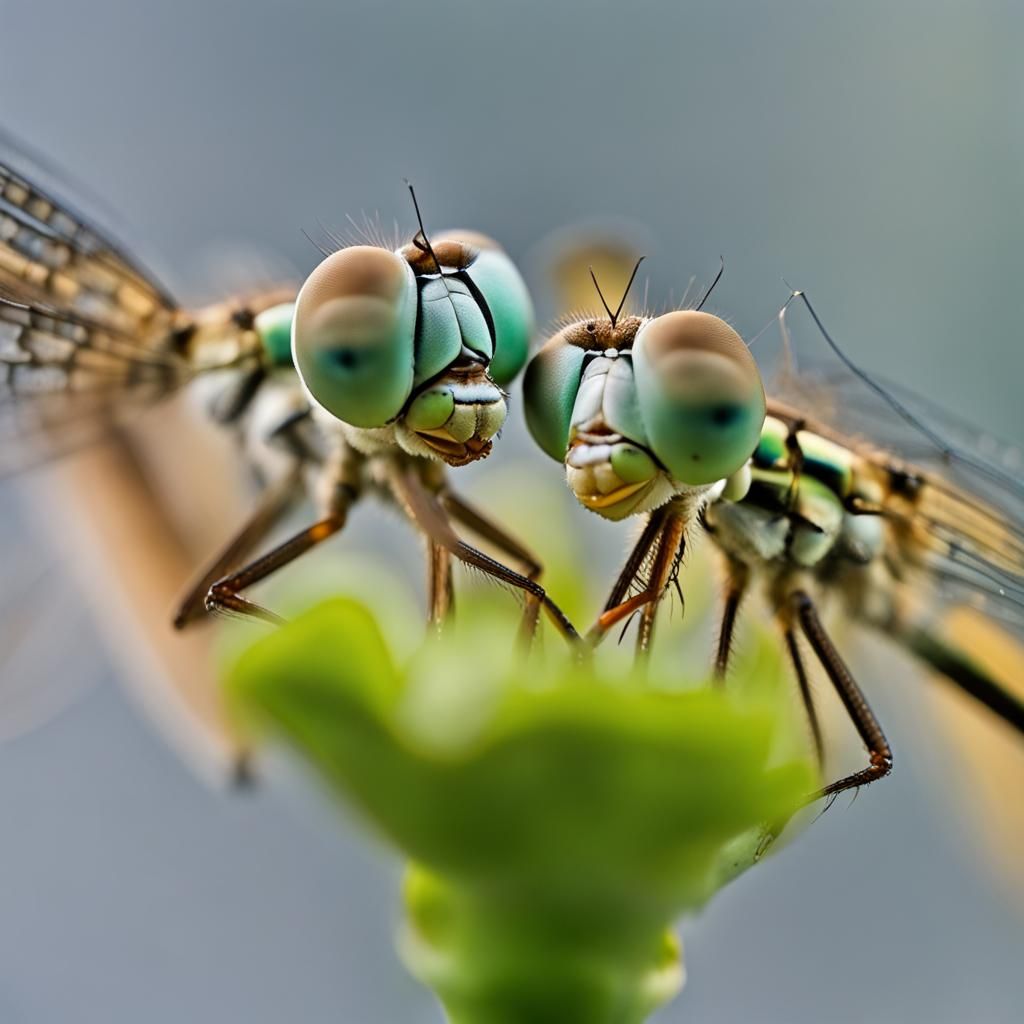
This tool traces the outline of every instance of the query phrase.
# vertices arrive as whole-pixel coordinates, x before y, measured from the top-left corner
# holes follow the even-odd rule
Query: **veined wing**
[[[13,166],[6,154],[12,151],[20,164],[37,167],[44,176],[54,177],[40,160],[4,134],[0,137],[5,156],[0,158],[0,477],[87,443],[108,431],[124,414],[167,393],[188,378],[188,368],[169,348],[178,314],[174,301],[120,246],[67,203]]]
[[[806,304],[816,329],[796,338],[780,318],[784,347],[780,370],[769,383],[769,411],[804,417],[811,429],[851,450],[878,469],[886,491],[880,512],[897,527],[892,534],[902,541],[901,557],[922,570],[936,597],[955,603],[968,602],[1024,634],[1024,486],[1020,478],[1021,455],[1009,446],[990,439],[929,401],[861,370],[825,331],[810,303]]]
[[[126,415],[163,397],[192,378],[193,368],[170,348],[171,335],[152,327],[141,339],[74,314],[34,304],[21,303],[0,297],[0,476],[97,439]]]
[[[87,443],[203,372],[258,362],[260,345],[254,329],[258,312],[293,298],[296,288],[267,289],[247,300],[213,306],[194,315],[183,313],[164,289],[108,235],[0,156],[0,477]],[[36,166],[50,179],[55,173],[0,131],[0,147],[19,153],[19,162]]]
[[[127,332],[140,333],[154,327],[170,325],[176,308],[172,298],[112,241],[66,204],[58,200],[6,163],[0,161],[0,284],[7,293],[85,316],[98,323]]]

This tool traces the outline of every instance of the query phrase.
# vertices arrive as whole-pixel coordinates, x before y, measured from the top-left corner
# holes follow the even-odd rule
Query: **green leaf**
[[[325,781],[413,863],[407,893],[410,917],[402,942],[404,956],[417,974],[437,989],[454,1021],[638,1021],[679,986],[682,973],[665,930],[681,912],[701,906],[722,883],[751,864],[816,783],[805,758],[795,755],[778,653],[765,643],[743,660],[751,675],[730,684],[729,691],[631,672],[616,678],[558,648],[539,658],[515,650],[513,617],[480,615],[424,645],[399,672],[371,615],[354,601],[333,600],[318,607],[256,644],[240,659],[227,685],[234,704],[249,721],[274,730],[310,762]]]

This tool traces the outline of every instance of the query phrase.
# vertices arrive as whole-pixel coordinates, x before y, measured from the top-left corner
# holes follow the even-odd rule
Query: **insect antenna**
[[[614,330],[618,318],[621,313],[630,290],[635,279],[640,265],[646,257],[641,255],[636,262],[622,295],[620,302],[614,314],[612,312],[605,299],[592,267],[588,268],[591,277],[603,306],[609,318],[612,327]]]
[[[699,312],[703,307],[708,299],[723,276],[725,267],[724,260],[724,256],[720,256],[720,267],[714,279],[711,284],[705,292],[698,305],[694,308]]]
[[[455,313],[456,318],[458,322],[458,310],[451,296],[451,289],[437,256],[426,234],[424,224],[413,185],[409,180],[405,178],[405,183],[409,190],[419,226],[419,231],[412,241],[415,246],[422,252],[428,252],[433,261],[440,279],[445,288]]]
[[[424,225],[414,187],[409,180],[405,178],[405,183],[410,193],[419,226],[419,230],[412,243],[421,251],[426,252],[430,255],[440,276],[444,278],[443,270],[427,236]]]
[[[603,295],[593,270],[592,266],[588,268],[589,272],[598,294],[601,302],[606,312],[613,327],[615,326],[615,318]]]

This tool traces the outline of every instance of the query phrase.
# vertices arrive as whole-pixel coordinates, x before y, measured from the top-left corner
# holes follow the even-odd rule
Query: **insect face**
[[[619,321],[582,320],[567,326],[546,343],[527,368],[524,391],[528,425],[535,439],[548,454],[566,464],[569,485],[583,505],[610,519],[617,519],[656,507],[681,491],[704,489],[738,471],[756,447],[765,414],[765,397],[758,368],[739,335],[719,317],[689,309],[653,318],[627,317]]]
[[[292,335],[293,360],[307,390],[318,405],[347,426],[379,435],[381,430],[408,452],[460,465],[485,457],[507,414],[503,388],[522,368],[533,327],[532,304],[518,271],[498,245],[480,234],[461,232],[441,235],[432,246],[421,236],[395,253],[369,246],[354,246],[328,256],[308,278],[297,299]]]

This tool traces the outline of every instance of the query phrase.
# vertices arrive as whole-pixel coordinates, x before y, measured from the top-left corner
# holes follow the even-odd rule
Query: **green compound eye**
[[[359,427],[381,427],[400,412],[413,388],[414,338],[417,307],[417,285],[411,266],[398,255],[376,247],[354,246],[328,256],[308,277],[297,298],[292,329],[292,356],[303,383],[316,402],[343,422]]]
[[[495,241],[477,232],[458,230],[439,235],[433,242],[435,251],[444,263],[463,268],[465,273],[486,304],[494,326],[495,344],[488,370],[490,377],[500,385],[506,385],[516,377],[525,364],[535,324],[532,302],[525,284],[515,265]]]
[[[757,448],[766,412],[766,402],[760,374],[752,356],[740,336],[720,318],[698,311],[676,311],[651,320],[640,329],[633,346],[633,363],[642,417],[652,449],[677,480],[688,485],[708,484],[733,475]]]
[[[295,306],[294,301],[276,305],[260,312],[255,318],[254,326],[267,357],[273,366],[288,366],[292,363],[291,342],[291,332]]]
[[[574,325],[561,331],[549,340],[528,363],[524,379],[523,392],[525,417],[529,431],[539,446],[556,461],[562,462],[565,457],[574,405],[579,391],[585,353],[584,349],[570,344],[566,339],[566,332],[576,329]]]

